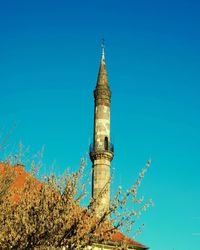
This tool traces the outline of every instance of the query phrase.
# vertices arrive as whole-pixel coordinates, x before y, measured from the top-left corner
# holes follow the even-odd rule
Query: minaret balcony
[[[105,157],[109,159],[111,161],[113,159],[114,153],[114,145],[111,143],[106,144],[102,147],[103,146],[99,147],[95,146],[92,142],[92,144],[90,144],[89,153],[90,151],[90,156],[91,160],[93,160],[100,157],[100,158]]]
[[[109,142],[106,146],[106,144],[102,147],[103,146],[99,147],[96,146],[95,148],[95,145],[92,143],[91,145],[90,143],[90,154],[92,152],[107,151],[113,153],[114,153],[114,144],[110,143]]]

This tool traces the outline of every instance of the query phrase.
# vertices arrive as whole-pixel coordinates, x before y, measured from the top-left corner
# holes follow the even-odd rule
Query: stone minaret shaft
[[[102,50],[102,55],[98,77],[97,82],[96,88],[94,91],[95,108],[94,111],[94,132],[93,143],[90,148],[90,158],[93,164],[92,189],[92,196],[96,201],[96,205],[95,210],[97,215],[100,216],[109,209],[110,205],[110,165],[113,158],[113,146],[110,142],[110,106],[111,92],[108,84],[104,51],[104,47]]]

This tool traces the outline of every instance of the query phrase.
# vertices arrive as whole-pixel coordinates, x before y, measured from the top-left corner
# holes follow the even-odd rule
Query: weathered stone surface
[[[95,125],[94,134],[94,142],[95,148],[100,149],[104,149],[105,138],[107,137],[109,143],[110,141],[110,107],[103,105],[97,105],[95,109],[95,116],[94,127]]]

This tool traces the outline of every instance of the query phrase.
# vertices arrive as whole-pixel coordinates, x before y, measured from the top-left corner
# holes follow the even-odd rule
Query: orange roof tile
[[[122,232],[117,231],[114,235],[113,233],[112,239],[113,241],[118,242],[124,241],[128,243],[129,244],[137,245],[138,246],[145,247],[144,245],[128,237],[121,233]]]
[[[24,170],[24,165],[20,164],[17,164],[13,166],[11,164],[4,162],[0,162],[0,173],[4,175],[4,173],[5,175],[7,170],[12,171],[11,174],[13,173],[14,174],[14,178],[12,183],[11,184],[9,189],[12,194],[11,193],[11,198],[13,202],[18,202],[20,197],[19,196],[19,191],[22,191],[26,182],[28,178],[31,178],[36,186],[41,186],[42,184],[40,181],[30,174]]]

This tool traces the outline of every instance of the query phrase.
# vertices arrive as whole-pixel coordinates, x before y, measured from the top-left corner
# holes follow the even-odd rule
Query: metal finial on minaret
[[[103,37],[101,42],[102,52],[102,60],[105,60],[105,40]]]

